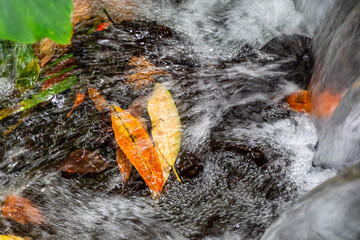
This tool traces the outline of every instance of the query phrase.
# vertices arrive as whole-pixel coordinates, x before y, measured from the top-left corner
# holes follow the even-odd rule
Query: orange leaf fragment
[[[72,108],[70,112],[68,113],[66,117],[68,118],[75,109],[83,102],[85,98],[85,94],[84,94],[80,92],[77,95]]]
[[[285,101],[288,103],[290,108],[298,112],[306,112],[306,113],[310,112],[310,96],[309,92],[305,90],[301,90],[292,94],[288,97],[287,97]]]
[[[117,144],[116,149],[116,156],[117,162],[119,169],[124,181],[125,184],[127,180],[128,179],[133,165],[122,151],[120,147]]]
[[[80,174],[97,173],[101,172],[105,170],[110,167],[110,164],[99,154],[95,152],[84,149],[78,149],[70,154],[65,161],[61,163],[58,169],[58,170],[67,172],[68,173],[76,173]]]
[[[168,75],[168,73],[158,68],[146,58],[141,55],[139,57],[133,56],[132,57],[129,61],[128,65],[131,66],[135,66],[135,68],[131,70],[132,74],[131,75],[127,75],[127,82],[131,84],[136,88],[141,88],[141,87],[150,85],[154,81],[154,77],[158,76],[159,75]]]
[[[153,192],[156,195],[162,191],[163,181],[163,175],[160,161],[153,144],[148,134],[137,119],[130,115],[130,114],[119,107],[111,105],[111,114],[112,124],[117,142],[126,156],[135,167],[145,182]]]
[[[311,97],[311,114],[317,117],[322,118],[330,118],[333,113],[341,101],[342,98],[345,93],[343,92],[339,93],[335,93],[327,91],[326,91],[316,94],[312,94]]]
[[[108,104],[105,98],[101,96],[99,92],[94,88],[88,88],[88,93],[90,98],[94,104],[96,108],[98,111],[102,111],[104,109],[108,107]]]
[[[100,23],[97,27],[95,31],[102,31],[108,28],[111,24],[111,22],[103,22],[105,23]]]
[[[11,219],[23,225],[26,224],[40,225],[45,223],[46,222],[44,218],[39,209],[37,209],[29,199],[23,197],[12,195],[8,195],[10,196],[7,196],[4,204],[2,208],[2,214],[6,217]]]

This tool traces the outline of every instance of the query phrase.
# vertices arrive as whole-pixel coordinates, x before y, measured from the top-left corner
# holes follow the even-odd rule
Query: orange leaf
[[[107,22],[103,23],[100,23],[97,27],[95,31],[102,31],[108,28],[111,24],[111,22]]]
[[[310,110],[310,95],[308,91],[303,90],[294,93],[287,97],[285,101],[288,103],[290,108],[298,112],[304,112],[308,113]]]
[[[67,115],[66,117],[68,118],[75,109],[83,102],[85,98],[85,94],[84,94],[80,92],[79,92],[76,97],[75,101],[71,110]]]
[[[44,224],[45,220],[40,211],[40,210],[35,207],[29,199],[18,196],[12,195],[8,196],[7,196],[4,204],[2,208],[2,213],[4,216],[9,218],[21,224],[32,224],[37,225]]]
[[[64,171],[68,173],[76,173],[80,174],[97,173],[101,172],[110,167],[110,165],[100,154],[84,149],[80,149],[71,153],[64,162],[61,163],[58,169],[59,170]]]
[[[98,111],[102,111],[104,109],[108,107],[108,104],[105,98],[101,96],[99,92],[94,88],[88,88],[88,93],[90,98],[94,104],[96,108]]]
[[[163,175],[160,161],[149,136],[137,119],[131,116],[130,114],[119,107],[115,106],[111,106],[111,114],[112,124],[117,142],[126,156],[135,167],[149,187],[153,191],[155,195],[159,194],[162,190],[163,182]]]
[[[117,144],[116,149],[116,157],[119,169],[124,181],[125,184],[127,180],[128,179],[133,165],[132,164],[126,156],[122,151],[120,147]]]
[[[322,118],[330,118],[333,113],[341,101],[342,98],[345,92],[335,93],[328,91],[318,93],[314,94],[314,92],[311,96],[311,114],[317,117]]]

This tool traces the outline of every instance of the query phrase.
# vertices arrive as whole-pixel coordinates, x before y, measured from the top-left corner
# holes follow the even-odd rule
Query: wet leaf
[[[97,110],[100,111],[101,111],[108,107],[108,104],[105,98],[101,96],[99,92],[94,88],[88,88],[88,93],[90,98],[94,104]]]
[[[306,113],[310,112],[310,95],[308,91],[304,90],[293,93],[288,97],[287,97],[285,101],[289,104],[289,107],[294,110],[300,112],[306,112]]]
[[[23,238],[12,235],[0,235],[0,240],[25,240],[29,238]]]
[[[139,57],[133,56],[132,57],[129,61],[128,65],[131,66],[135,66],[135,68],[131,70],[132,74],[127,76],[127,82],[131,84],[136,88],[141,88],[141,87],[150,85],[154,81],[154,77],[158,76],[159,75],[168,75],[168,73],[158,68],[146,58],[141,55]]]
[[[86,96],[82,93],[80,91],[77,95],[72,108],[70,112],[68,113],[66,117],[68,118],[71,114],[84,100]]]
[[[340,103],[345,93],[346,92],[338,92],[324,91],[322,92],[313,93],[312,92],[310,102],[311,100],[311,114],[319,118],[330,118]]]
[[[40,68],[38,63],[37,60],[33,60],[35,61],[30,62],[20,73],[17,79],[16,83],[15,88],[22,92],[32,88],[35,84],[39,76]]]
[[[34,43],[45,37],[47,37],[61,44],[66,44],[70,42],[72,31],[71,17],[73,9],[73,4],[72,0],[59,0],[55,1],[43,0],[10,0],[12,1],[2,0],[0,3],[0,38],[26,43]]]
[[[117,162],[119,169],[124,181],[125,184],[127,180],[128,179],[133,165],[122,151],[120,147],[117,144],[116,149],[116,156]]]
[[[36,208],[29,199],[22,197],[14,195],[9,195],[11,196],[7,196],[4,204],[2,208],[2,214],[6,217],[11,219],[21,224],[30,224],[37,225],[44,224],[45,220],[39,209]]]
[[[77,83],[77,76],[73,75],[52,87],[35,95],[28,99],[23,101],[16,105],[0,110],[0,120],[1,120],[9,116],[23,111],[33,107],[43,102],[50,100],[55,95],[67,90],[71,87]]]
[[[87,174],[90,173],[98,173],[103,171],[110,167],[110,164],[99,154],[95,152],[88,150],[84,149],[80,149],[71,153],[64,162],[61,163],[58,169],[59,170],[69,173]]]
[[[108,28],[111,24],[111,22],[107,22],[103,23],[100,23],[97,27],[95,31],[102,31]]]
[[[170,93],[161,83],[157,83],[151,96],[148,101],[148,112],[150,116],[152,124],[152,137],[155,143],[156,150],[161,161],[164,175],[164,184],[168,177],[172,166],[179,181],[181,181],[176,172],[174,165],[178,155],[180,149],[181,141],[181,137],[182,127],[177,109]]]
[[[130,114],[119,107],[111,105],[111,114],[112,124],[117,142],[128,159],[130,160],[146,183],[156,196],[158,194],[162,191],[163,181],[163,175],[160,161],[149,136],[137,119],[131,116]]]

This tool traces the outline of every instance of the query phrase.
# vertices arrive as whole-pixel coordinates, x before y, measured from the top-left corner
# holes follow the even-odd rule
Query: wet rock
[[[266,231],[261,239],[266,240],[290,239],[305,240],[321,239],[344,240],[360,239],[360,208],[359,204],[360,198],[360,164],[356,164],[343,172],[338,176],[327,181],[316,188],[304,196],[289,209],[274,223]]]

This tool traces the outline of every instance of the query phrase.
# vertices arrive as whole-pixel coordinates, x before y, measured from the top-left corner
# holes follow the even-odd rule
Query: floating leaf
[[[304,112],[308,113],[310,110],[310,95],[308,91],[303,90],[294,93],[287,97],[285,101],[288,103],[290,108],[296,111],[300,112]]]
[[[90,98],[94,104],[96,108],[98,111],[102,111],[104,109],[108,107],[108,104],[105,98],[101,96],[99,92],[94,88],[88,88],[88,93]]]
[[[0,120],[1,120],[11,115],[15,114],[33,107],[41,103],[49,100],[54,96],[64,91],[69,89],[69,88],[77,83],[77,76],[73,75],[52,87],[42,92],[32,96],[33,97],[26,100],[25,100],[14,106],[13,106],[0,110]]]
[[[162,163],[162,167],[164,175],[164,184],[168,177],[172,166],[179,181],[182,182],[178,176],[174,167],[174,164],[176,160],[180,149],[181,141],[181,136],[182,128],[178,112],[174,102],[170,93],[161,83],[157,83],[151,96],[148,101],[148,112],[150,116],[152,124],[152,137],[155,143],[156,150]]]
[[[40,68],[38,63],[37,60],[33,60],[35,61],[30,62],[20,73],[17,79],[16,83],[15,88],[23,92],[27,90],[32,88],[35,84],[39,76]]]
[[[125,184],[127,180],[128,179],[133,165],[122,151],[120,147],[117,144],[116,149],[116,156],[117,162],[119,169],[124,181]]]
[[[66,117],[68,118],[75,109],[83,102],[85,98],[85,94],[84,94],[80,92],[77,95],[72,108],[71,110]]]
[[[0,240],[25,240],[29,238],[24,238],[26,239],[12,235],[0,235]]]
[[[97,26],[95,31],[102,31],[108,28],[111,24],[111,22],[103,22],[105,23],[101,23]]]
[[[110,165],[100,154],[84,149],[80,149],[71,153],[64,162],[61,163],[58,169],[59,170],[64,171],[68,173],[76,173],[80,174],[97,173],[101,172],[105,170],[110,167]]]
[[[129,61],[128,65],[131,66],[135,66],[135,67],[132,71],[131,69],[132,74],[127,76],[127,82],[131,84],[136,88],[140,88],[144,86],[146,86],[150,84],[154,81],[154,77],[158,76],[159,75],[168,75],[168,73],[158,68],[146,58],[141,55],[139,57],[133,56],[132,57]]]
[[[111,106],[111,114],[112,124],[117,142],[126,156],[135,167],[149,187],[153,191],[155,195],[159,194],[162,190],[163,182],[163,175],[160,161],[149,136],[137,119],[131,116],[130,114],[119,107],[115,106]]]
[[[37,225],[44,224],[45,220],[40,211],[40,210],[35,207],[29,199],[18,196],[12,195],[8,196],[7,196],[4,204],[1,211],[4,216],[13,220],[21,224],[30,224]]]
[[[67,44],[70,42],[72,31],[71,17],[73,9],[73,4],[72,0],[59,0],[55,1],[43,0],[2,0],[0,3],[0,38],[25,43],[34,43],[45,37],[47,37],[61,44]]]

